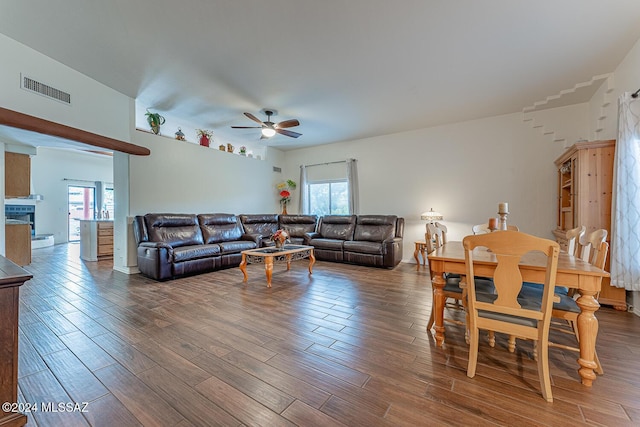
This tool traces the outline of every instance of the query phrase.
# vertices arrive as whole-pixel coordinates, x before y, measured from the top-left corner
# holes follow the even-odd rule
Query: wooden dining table
[[[581,311],[577,323],[579,338],[580,355],[578,361],[580,367],[578,371],[584,385],[591,386],[596,377],[594,370],[597,366],[595,359],[595,347],[598,330],[598,321],[595,315],[600,306],[595,297],[601,288],[602,278],[608,277],[609,273],[565,252],[560,252],[558,263],[556,285],[577,289],[579,296],[576,302]],[[442,346],[445,339],[444,315],[445,299],[443,291],[445,285],[444,272],[466,275],[465,256],[462,242],[450,241],[433,251],[428,256],[434,290],[435,318],[434,324],[436,344]],[[523,281],[542,283],[545,281],[546,258],[543,254],[533,252],[524,255],[520,263]],[[493,277],[497,263],[495,255],[482,246],[473,251],[474,272],[476,276]]]

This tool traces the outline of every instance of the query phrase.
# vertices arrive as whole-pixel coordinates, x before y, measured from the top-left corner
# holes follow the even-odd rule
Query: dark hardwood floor
[[[448,323],[446,347],[437,349],[431,334],[425,331],[431,305],[431,285],[426,271],[415,272],[415,264],[402,264],[393,271],[317,261],[311,278],[305,261],[294,262],[290,272],[281,263],[274,266],[273,289],[266,288],[263,265],[248,265],[249,281],[243,284],[241,272],[236,268],[165,282],[156,282],[138,275],[126,275],[112,270],[110,261],[81,262],[77,244],[33,250],[33,262],[27,268],[35,277],[21,288],[19,383],[20,401],[35,404],[39,411],[28,413],[30,426],[117,426],[262,425],[345,426],[404,425],[640,425],[640,317],[604,307],[597,314],[601,324],[597,349],[605,371],[590,388],[580,385],[575,353],[555,348],[550,350],[554,403],[546,403],[540,395],[536,366],[531,357],[531,343],[518,341],[516,354],[508,353],[504,337],[494,350],[482,343],[476,378],[466,378],[467,349],[461,327]],[[85,412],[59,411],[58,403],[78,403]],[[41,411],[43,405],[54,403],[56,411]]]

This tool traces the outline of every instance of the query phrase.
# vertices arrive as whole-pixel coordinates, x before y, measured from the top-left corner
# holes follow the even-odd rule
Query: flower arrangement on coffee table
[[[276,248],[283,248],[285,244],[289,242],[289,240],[290,236],[288,232],[282,229],[278,229],[271,237],[271,240],[274,241]]]

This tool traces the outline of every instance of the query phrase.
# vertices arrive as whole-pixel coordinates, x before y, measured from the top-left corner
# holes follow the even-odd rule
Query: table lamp
[[[434,211],[432,207],[430,210],[421,214],[421,219],[423,220],[427,220],[428,223],[432,223],[439,220],[443,220],[443,216],[441,213]]]

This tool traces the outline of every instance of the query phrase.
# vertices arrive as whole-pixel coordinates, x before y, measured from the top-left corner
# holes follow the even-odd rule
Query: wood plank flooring
[[[597,349],[605,371],[590,388],[580,385],[575,353],[555,348],[550,350],[554,403],[548,404],[541,398],[531,343],[518,341],[516,354],[509,354],[503,336],[494,350],[482,343],[476,378],[466,377],[467,350],[462,328],[448,323],[445,348],[436,348],[432,335],[425,331],[432,303],[430,282],[426,271],[415,272],[415,264],[402,264],[393,271],[318,261],[310,278],[305,261],[294,262],[289,272],[280,263],[274,267],[273,288],[267,289],[262,265],[248,265],[249,282],[242,283],[242,273],[236,268],[159,283],[139,275],[127,275],[112,270],[110,261],[81,262],[77,245],[71,244],[33,250],[33,262],[27,268],[35,277],[21,288],[19,394],[21,401],[35,404],[88,402],[84,412],[30,412],[28,426],[182,426],[245,425],[284,426],[551,425],[640,425],[640,317],[603,307],[598,313],[600,328]],[[556,341],[571,341],[571,337],[557,337]]]

